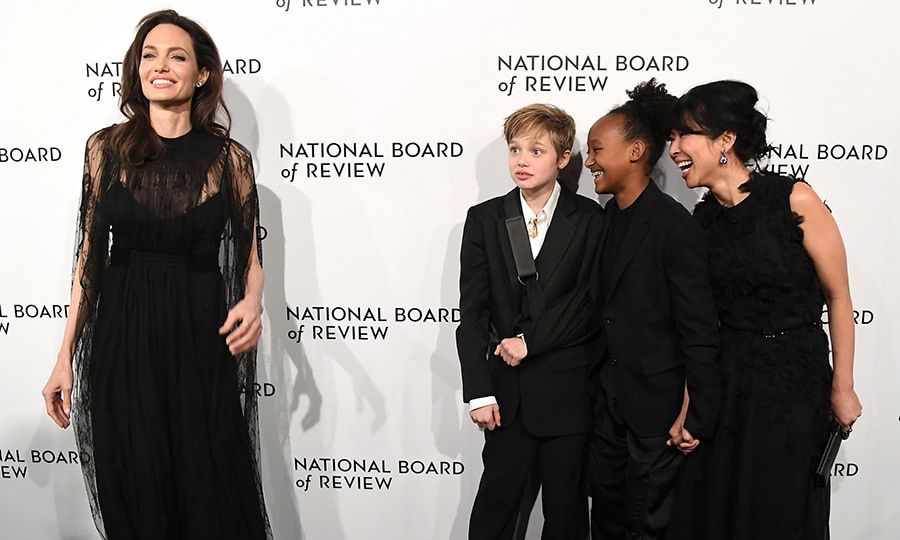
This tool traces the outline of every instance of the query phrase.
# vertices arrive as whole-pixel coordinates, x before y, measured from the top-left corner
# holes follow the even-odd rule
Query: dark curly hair
[[[729,80],[722,80],[694,87],[678,99],[672,113],[672,128],[683,133],[699,133],[715,138],[727,131],[733,132],[736,136],[734,147],[735,155],[744,162],[759,161],[771,149],[766,139],[767,116],[755,108],[759,95],[754,87],[744,82]]]
[[[631,90],[625,92],[630,99],[625,103],[611,110],[608,114],[617,114],[624,117],[623,135],[628,141],[643,140],[647,146],[648,160],[646,164],[648,174],[662,154],[671,130],[669,121],[672,108],[678,99],[668,93],[663,83],[657,83],[655,77],[650,80],[639,84]]]

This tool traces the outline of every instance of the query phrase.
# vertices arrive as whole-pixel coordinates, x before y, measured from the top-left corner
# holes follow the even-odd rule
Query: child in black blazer
[[[462,371],[464,401],[470,404],[470,419],[485,431],[484,470],[473,507],[469,531],[469,539],[511,539],[525,485],[531,469],[540,470],[544,523],[542,538],[568,540],[587,536],[587,509],[581,480],[592,405],[587,380],[596,360],[596,333],[599,327],[596,261],[602,227],[602,210],[596,202],[573,193],[556,182],[560,170],[569,162],[575,131],[573,118],[552,105],[532,105],[515,111],[504,124],[509,170],[516,187],[508,193],[468,209],[460,255],[460,324],[457,330],[457,345]],[[519,235],[522,256],[534,265],[535,275],[520,276],[509,236]],[[514,225],[511,232],[506,226],[507,219]]]

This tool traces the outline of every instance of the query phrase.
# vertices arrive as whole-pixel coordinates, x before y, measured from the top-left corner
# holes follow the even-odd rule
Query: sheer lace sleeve
[[[251,153],[237,142],[229,140],[226,146],[227,153],[221,188],[227,198],[229,216],[220,250],[220,266],[225,285],[227,306],[230,308],[243,299],[247,289],[247,280],[252,264],[262,264],[261,241],[259,227],[259,207]],[[260,455],[257,400],[255,389],[257,364],[257,354],[255,349],[236,356],[239,384],[243,391],[242,405],[247,424],[257,478],[256,482],[262,514],[266,517],[261,481],[259,475]],[[272,535],[267,522],[267,534]]]
[[[91,412],[92,408],[90,383],[91,361],[100,290],[109,255],[109,225],[101,212],[103,194],[113,165],[104,155],[104,147],[107,130],[101,130],[90,136],[86,144],[81,199],[78,216],[73,267],[73,290],[81,290],[77,305],[69,309],[77,309],[76,330],[77,338],[73,353],[74,388],[73,393],[73,422],[76,439],[82,459],[82,470],[88,491],[92,515],[101,534],[104,530],[97,497],[95,469],[92,458],[94,445]]]
[[[229,200],[230,216],[230,242],[226,242],[223,265],[233,268],[238,278],[234,297],[229,298],[229,307],[243,298],[250,264],[255,259],[261,267],[262,259],[261,244],[259,236],[259,212],[257,191],[251,155],[248,150],[235,141],[229,141],[225,178],[223,180],[223,185]]]
[[[82,289],[82,294],[79,308],[88,308],[95,303],[103,271],[108,261],[108,249],[109,227],[98,211],[103,190],[103,173],[106,161],[103,155],[103,140],[107,130],[102,130],[90,135],[86,144],[81,196],[76,233],[76,246],[73,265],[73,281],[77,279]]]

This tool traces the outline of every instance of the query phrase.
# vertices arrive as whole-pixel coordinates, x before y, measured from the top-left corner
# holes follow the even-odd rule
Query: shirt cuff
[[[528,348],[527,343],[524,336],[524,333],[520,333],[516,335],[516,337],[520,338],[525,346],[526,351],[526,355],[527,357]]]
[[[469,403],[469,410],[470,412],[476,409],[495,404],[497,403],[495,396],[487,396],[485,397],[471,399]]]

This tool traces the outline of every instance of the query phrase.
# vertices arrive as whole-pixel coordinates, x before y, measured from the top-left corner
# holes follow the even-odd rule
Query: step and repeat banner
[[[466,208],[511,188],[501,124],[510,111],[533,102],[550,102],[565,108],[578,122],[578,153],[593,121],[626,99],[625,90],[653,76],[678,94],[709,80],[736,78],[757,86],[775,145],[768,166],[808,180],[832,210],[846,240],[856,319],[856,385],[866,411],[834,464],[832,529],[834,539],[896,538],[900,530],[900,367],[898,363],[900,188],[900,104],[896,2],[831,0],[590,0],[559,2],[532,0],[298,0],[127,2],[87,0],[80,2],[2,2],[0,17],[3,82],[0,154],[0,538],[87,540],[98,536],[91,521],[72,430],[58,430],[45,415],[40,393],[57,355],[68,309],[71,259],[85,138],[99,128],[117,122],[122,60],[140,16],[169,6],[202,23],[216,40],[225,62],[227,102],[234,119],[232,135],[254,154],[260,194],[265,258],[265,332],[260,347],[259,395],[263,474],[270,519],[278,539],[463,539],[480,473],[481,434],[469,421],[464,405],[453,334],[458,320],[458,252]],[[654,173],[662,188],[690,208],[701,194],[687,190],[665,156]],[[588,173],[581,170],[579,192],[595,198]]]

